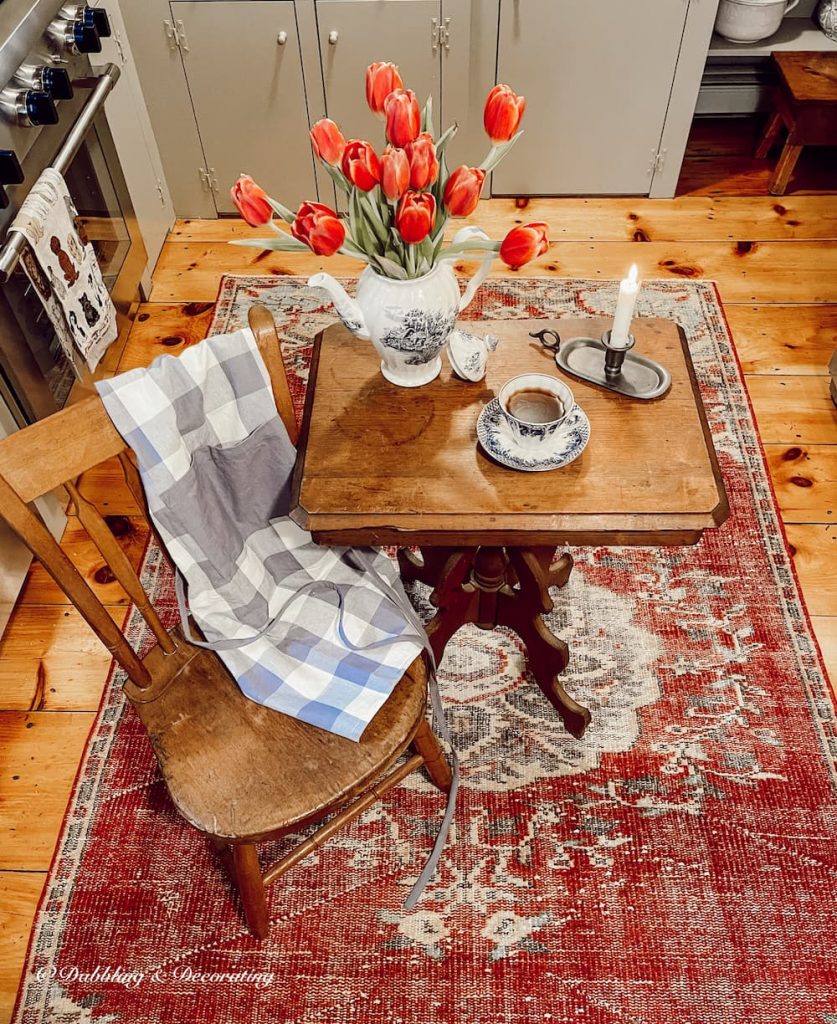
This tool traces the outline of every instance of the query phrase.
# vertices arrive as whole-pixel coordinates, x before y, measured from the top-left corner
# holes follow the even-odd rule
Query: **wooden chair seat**
[[[132,496],[142,508],[144,497],[138,471],[98,397],[92,396],[0,441],[0,513],[41,562],[129,676],[124,688],[146,728],[174,804],[185,819],[214,841],[239,887],[248,928],[260,939],[268,935],[269,919],[265,888],[422,765],[439,790],[450,792],[453,777],[438,741],[424,717],[428,677],[423,659],[415,660],[357,743],[313,727],[253,702],[242,693],[215,653],[186,643],[178,631],[167,632],[129,561],[98,510],[77,489],[75,478],[107,459],[119,457]],[[87,583],[29,505],[35,498],[64,484],[79,520],[157,638],[157,645],[141,661]],[[266,307],[253,306],[248,318],[270,377],[277,408],[293,444],[298,441],[298,430],[273,319]],[[256,843],[276,838],[323,819],[327,821],[273,865],[261,868]],[[412,750],[400,764],[395,763],[408,746]]]
[[[157,647],[146,659],[154,682],[142,690],[129,680],[124,688],[146,728],[173,801],[180,814],[203,833],[225,842],[256,841],[279,836],[316,820],[326,810],[346,803],[385,773],[408,746],[425,714],[427,675],[422,657],[415,660],[358,743],[333,734],[257,704],[244,695],[214,652],[187,645],[175,631],[178,650],[166,658]]]

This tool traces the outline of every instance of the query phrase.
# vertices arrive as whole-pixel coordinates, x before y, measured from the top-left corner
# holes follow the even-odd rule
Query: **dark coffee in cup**
[[[509,413],[514,417],[524,423],[541,424],[550,423],[561,419],[564,414],[564,406],[560,399],[553,393],[549,391],[530,387],[519,390],[510,395],[506,404]]]

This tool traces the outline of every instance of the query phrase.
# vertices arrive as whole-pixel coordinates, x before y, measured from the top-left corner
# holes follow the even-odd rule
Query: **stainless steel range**
[[[47,0],[0,0],[0,435],[53,412],[65,403],[75,375],[58,346],[50,322],[19,264],[23,238],[9,228],[24,198],[45,167],[54,167],[63,174],[120,316],[125,317],[138,297],[139,283],[148,261],[113,141],[102,110],[106,98],[117,84],[121,69],[112,63],[93,70],[89,56],[102,50],[102,38],[111,35],[106,8]],[[0,531],[0,630],[3,625],[3,606],[16,592],[12,578],[20,577],[20,554]],[[41,514],[57,529],[62,518],[59,501],[44,501]]]
[[[54,166],[63,174],[95,249],[117,309],[125,314],[137,297],[138,283],[148,261],[113,144],[102,110],[105,99],[119,78],[119,67],[107,64],[102,75],[94,75],[88,55],[101,51],[101,39],[111,34],[106,8],[62,3],[57,0],[0,0],[0,239],[6,239],[0,257],[0,394],[17,406],[16,417],[21,423],[40,418],[64,404],[71,376],[41,306],[21,271],[15,272],[23,240],[6,233],[29,189],[46,166]]]

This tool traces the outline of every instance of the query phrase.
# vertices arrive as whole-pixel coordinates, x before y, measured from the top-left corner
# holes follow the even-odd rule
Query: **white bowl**
[[[746,43],[758,41],[772,36],[779,28],[785,15],[798,4],[800,0],[732,0],[720,0],[714,31],[729,41]]]

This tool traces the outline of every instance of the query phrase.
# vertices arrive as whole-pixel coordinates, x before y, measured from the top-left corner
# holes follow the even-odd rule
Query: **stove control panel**
[[[105,7],[63,0],[39,0],[38,9],[5,40],[0,39],[0,55],[11,58],[6,65],[0,62],[0,187],[18,184],[16,174],[34,146],[58,149],[84,101],[93,77],[88,54],[101,53],[102,39],[112,36],[111,26]],[[10,12],[9,4],[18,0],[0,0],[0,14]],[[3,161],[12,157],[18,168],[9,171]],[[49,132],[49,143],[42,138],[43,130]],[[9,18],[2,24],[11,26],[14,20]],[[0,209],[4,197],[0,193]]]

